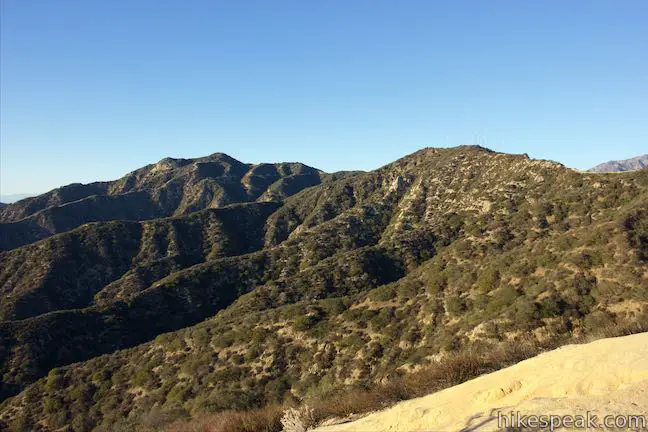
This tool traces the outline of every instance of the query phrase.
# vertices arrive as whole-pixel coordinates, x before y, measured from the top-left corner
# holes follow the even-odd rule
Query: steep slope
[[[92,183],[87,185],[73,184],[0,208],[0,250],[7,250],[36,241],[54,234],[67,231],[89,222],[115,220],[133,220],[137,221],[185,214],[207,208],[215,208],[242,202],[280,200],[303,189],[317,184],[330,176],[308,166],[297,163],[264,164],[254,165],[242,163],[222,153],[217,153],[207,157],[192,159],[165,159],[132,172],[117,181]]]
[[[614,172],[623,172],[639,170],[645,168],[648,164],[648,154],[624,160],[611,161],[597,165],[596,167],[590,169],[589,172],[607,173]]]
[[[263,247],[265,219],[280,206],[276,202],[233,205],[218,209],[209,209],[183,216],[140,222],[128,221],[96,222],[24,247],[0,253],[0,294],[3,298],[0,308],[0,321],[22,319],[57,310],[89,306],[96,300],[104,303],[109,299],[123,298],[133,284],[144,287],[176,270],[211,259],[243,254]]]
[[[167,417],[232,408],[245,409],[353,384],[368,384],[425,364],[456,349],[470,345],[487,347],[526,336],[543,343],[559,343],[577,335],[615,326],[648,323],[648,212],[648,171],[612,176],[578,173],[551,162],[495,153],[475,146],[452,149],[425,149],[370,173],[346,177],[306,189],[289,198],[264,222],[264,248],[244,255],[213,258],[153,282],[146,277],[122,290],[115,280],[101,290],[107,296],[90,308],[57,312],[1,324],[3,392],[9,396],[53,368],[143,342],[164,331],[178,329],[213,316],[197,326],[156,337],[154,341],[53,371],[4,404],[0,416],[8,422],[38,423],[49,430],[72,424],[76,429],[132,427],[157,409]]]
[[[400,403],[393,407],[353,422],[314,429],[314,432],[372,431],[454,431],[459,430],[482,431],[498,431],[512,426],[511,412],[519,416],[546,416],[544,429],[549,427],[549,415],[553,415],[554,430],[568,430],[559,423],[559,416],[597,416],[596,427],[614,426],[613,419],[605,416],[626,416],[627,430],[639,430],[646,427],[648,408],[648,332],[629,336],[598,340],[589,344],[565,346],[500,370],[428,396]]]

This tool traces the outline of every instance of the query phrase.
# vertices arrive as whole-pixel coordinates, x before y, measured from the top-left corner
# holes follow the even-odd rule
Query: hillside
[[[511,412],[519,413],[518,418],[523,415],[585,416],[587,412],[598,417],[598,424],[602,426],[606,416],[647,415],[648,405],[648,333],[610,339],[603,339],[587,344],[566,346],[521,362],[515,365],[425,397],[403,402],[393,407],[353,422],[314,429],[313,432],[371,431],[454,431],[459,430],[482,431],[497,431],[506,428],[504,423],[498,427],[498,420],[506,419],[511,427]],[[638,430],[641,428],[627,424],[627,430]],[[637,422],[638,419],[627,418],[627,421]],[[566,430],[570,428],[559,428],[555,430]]]
[[[146,288],[154,281],[161,279],[174,271],[197,263],[233,255],[240,255],[263,247],[265,220],[280,206],[273,202],[232,205],[217,209],[207,209],[187,215],[139,222],[131,221],[96,222],[24,247],[0,253],[3,265],[0,271],[0,292],[4,299],[0,307],[0,321],[22,319],[61,309],[71,309],[126,298],[129,293]]]
[[[38,196],[25,199],[0,207],[0,250],[9,250],[72,229],[89,222],[115,220],[131,220],[138,221],[187,214],[201,209],[222,207],[229,204],[258,201],[278,201],[303,189],[320,183],[331,176],[299,163],[262,164],[256,165],[242,163],[222,153],[216,153],[206,157],[194,159],[177,159],[167,158],[134,171],[115,181],[68,185]]]
[[[526,340],[549,347],[569,342],[574,337],[616,328],[641,328],[648,323],[648,170],[611,176],[570,170],[557,163],[498,153],[478,147],[464,146],[451,149],[424,149],[372,172],[341,176],[268,203],[246,203],[143,222],[96,222],[2,254],[2,313],[6,321],[0,322],[2,393],[7,399],[0,408],[0,417],[14,431],[39,425],[46,431],[68,426],[75,430],[132,430],[137,425],[154,428],[178,418],[231,409],[261,408],[272,403],[298,401],[351,386],[367,386],[415,371],[464,348],[489,351],[503,344]]]
[[[615,172],[625,172],[639,170],[644,168],[648,166],[648,154],[640,156],[624,160],[610,161],[596,166],[587,171],[594,172],[604,173]]]

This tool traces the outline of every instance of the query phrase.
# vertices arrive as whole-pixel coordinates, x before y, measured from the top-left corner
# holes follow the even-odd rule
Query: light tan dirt
[[[386,410],[374,413],[353,422],[319,428],[317,432],[358,431],[376,432],[385,431],[481,431],[504,430],[498,424],[498,413],[505,417],[512,412],[530,415],[586,415],[588,411],[598,417],[598,424],[603,425],[604,415],[631,415],[648,416],[648,332],[635,335],[598,340],[587,344],[565,346],[519,363],[509,367],[427,396],[402,402]],[[616,419],[620,421],[637,421],[637,419]],[[621,427],[616,430],[637,429],[630,427]],[[566,430],[570,428],[555,428],[555,430]]]

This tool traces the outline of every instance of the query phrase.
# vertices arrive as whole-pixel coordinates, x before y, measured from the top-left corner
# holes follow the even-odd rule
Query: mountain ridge
[[[135,426],[156,409],[171,414],[255,408],[346,385],[365,385],[408,371],[469,344],[494,345],[526,335],[551,343],[612,325],[648,321],[648,275],[643,271],[648,254],[648,172],[642,171],[613,176],[577,172],[552,161],[540,161],[474,147],[420,150],[371,172],[341,175],[277,201],[239,204],[144,222],[96,222],[0,254],[10,271],[0,278],[0,292],[17,298],[33,292],[78,292],[82,287],[93,292],[83,303],[69,302],[36,315],[17,315],[10,301],[2,300],[3,316],[24,318],[0,322],[2,395],[9,398],[0,407],[0,418],[7,422],[26,421],[49,430],[72,425],[79,430]],[[119,224],[130,224],[135,231],[148,227],[146,235],[138,234],[114,264],[92,251],[120,236]],[[74,269],[108,277],[79,287],[59,269]],[[236,235],[250,235],[250,249]],[[53,278],[36,278],[38,268]],[[231,212],[232,225],[219,222]],[[76,259],[98,256],[79,266]],[[103,241],[82,242],[73,238],[96,238]],[[247,217],[249,228],[236,225]],[[70,248],[77,241],[87,249]]]
[[[615,160],[606,162],[598,165],[588,170],[588,172],[608,173],[613,172],[625,172],[643,169],[648,166],[648,154],[638,156],[623,160]]]
[[[205,208],[217,208],[231,203],[259,201],[278,201],[298,191],[343,174],[329,174],[300,163],[256,164],[245,164],[223,153],[215,153],[206,157],[191,159],[180,159],[166,158],[131,172],[115,181],[66,185],[43,194],[0,207],[0,250],[7,250],[45,238],[57,233],[68,231],[84,223],[106,220],[144,220],[190,213]]]

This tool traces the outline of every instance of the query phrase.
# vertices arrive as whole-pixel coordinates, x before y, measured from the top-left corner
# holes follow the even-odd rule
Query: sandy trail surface
[[[512,421],[511,414],[573,416],[574,425],[558,428],[558,419],[554,420],[554,430],[600,430],[591,425],[604,426],[605,416],[623,416],[616,418],[608,418],[607,426],[617,426],[616,430],[637,430],[637,423],[648,419],[648,332],[616,338],[602,339],[587,344],[566,346],[542,354],[514,365],[424,397],[402,402],[382,411],[373,413],[353,422],[317,428],[317,432],[350,431],[376,432],[385,431],[484,431],[505,430],[504,418]],[[529,417],[519,425],[528,427]],[[587,424],[586,416],[588,412],[592,423]]]

